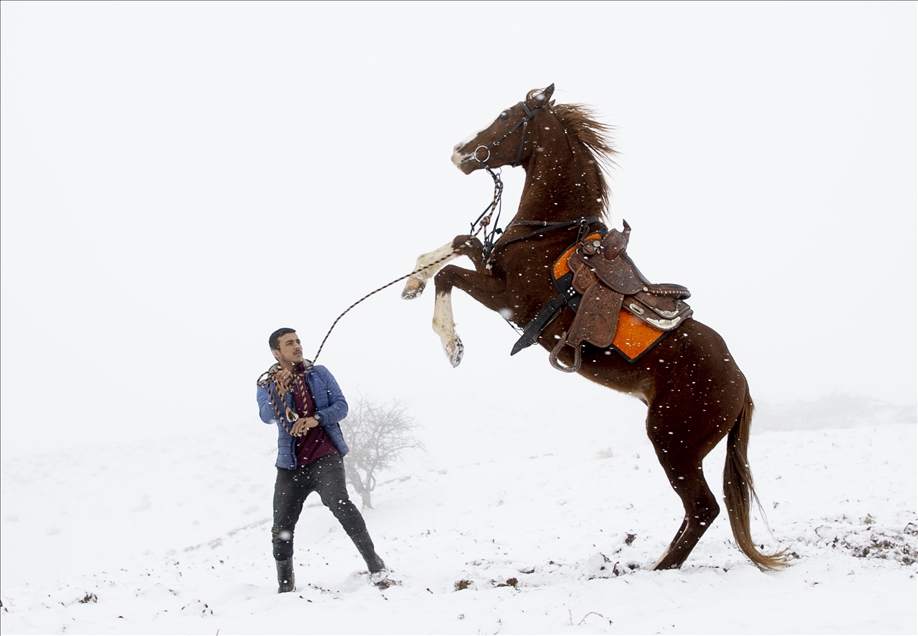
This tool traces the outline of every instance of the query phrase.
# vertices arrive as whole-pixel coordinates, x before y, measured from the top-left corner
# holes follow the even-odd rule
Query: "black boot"
[[[295,591],[295,580],[293,568],[293,560],[292,557],[285,560],[276,560],[277,575],[278,581],[278,593],[285,593]]]
[[[386,570],[385,564],[375,551],[374,544],[367,531],[364,531],[351,536],[351,537],[359,552],[365,561],[371,574],[375,574]]]

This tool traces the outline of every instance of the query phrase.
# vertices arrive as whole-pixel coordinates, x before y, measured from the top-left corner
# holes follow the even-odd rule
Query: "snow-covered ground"
[[[466,408],[442,408],[433,396],[408,405],[422,425],[416,434],[428,448],[412,454],[381,479],[365,518],[396,584],[382,590],[369,583],[355,548],[315,496],[308,500],[296,536],[297,593],[277,595],[270,549],[270,506],[273,483],[274,433],[251,413],[220,434],[190,433],[185,437],[131,442],[63,441],[3,460],[2,471],[2,633],[399,633],[916,633],[916,411],[842,396],[792,408],[759,408],[749,456],[773,536],[757,516],[753,535],[768,549],[787,549],[792,566],[774,574],[758,571],[733,545],[727,519],[721,515],[680,571],[650,571],[680,523],[681,509],[641,431],[640,405],[598,421],[565,420],[556,406],[538,411],[495,403],[473,419]],[[714,491],[719,492],[723,445],[704,464]],[[792,414],[808,414],[792,426]]]

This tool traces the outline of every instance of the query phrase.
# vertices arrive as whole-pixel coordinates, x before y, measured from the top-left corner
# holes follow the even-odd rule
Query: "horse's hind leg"
[[[704,533],[719,513],[719,506],[705,479],[701,462],[710,449],[710,444],[704,444],[704,449],[696,440],[676,439],[682,435],[670,435],[672,428],[664,426],[648,417],[648,432],[660,462],[673,488],[681,500],[686,514],[681,525],[670,545],[654,566],[655,570],[681,567]]]
[[[682,523],[670,545],[654,566],[655,570],[675,568],[681,567],[704,533],[719,513],[719,507],[713,494],[704,479],[701,469],[692,472],[679,471],[680,477],[672,477],[676,472],[666,471],[674,488],[680,497],[686,512]],[[680,478],[687,482],[687,486],[681,482],[672,481]]]

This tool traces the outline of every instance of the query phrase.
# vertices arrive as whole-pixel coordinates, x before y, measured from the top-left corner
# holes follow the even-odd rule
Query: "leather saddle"
[[[640,272],[626,253],[631,227],[623,220],[624,232],[613,229],[600,238],[589,238],[578,246],[568,258],[567,263],[573,275],[571,283],[575,291],[582,295],[565,343],[578,349],[582,341],[605,349],[611,345],[618,327],[620,312],[623,308],[648,325],[663,332],[671,331],[692,315],[692,308],[683,301],[691,296],[688,289],[678,284],[651,284]]]
[[[626,253],[631,227],[623,220],[624,231],[602,229],[589,235],[568,248],[558,259],[552,269],[552,279],[560,294],[542,308],[526,327],[512,349],[511,356],[535,343],[546,326],[560,315],[566,305],[576,314],[569,330],[564,332],[548,358],[553,367],[566,372],[577,372],[581,363],[581,344],[586,342],[600,348],[617,350],[628,362],[634,362],[655,345],[670,331],[675,329],[692,316],[692,309],[684,301],[691,296],[689,290],[681,285],[649,283]],[[574,348],[574,364],[564,367],[558,360],[559,353],[566,345]]]

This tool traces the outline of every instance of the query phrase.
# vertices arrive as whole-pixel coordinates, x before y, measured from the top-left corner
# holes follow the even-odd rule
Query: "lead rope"
[[[267,389],[271,403],[277,417],[278,421],[282,423],[287,433],[292,436],[292,433],[287,424],[289,420],[286,415],[282,415],[281,410],[276,401],[276,397],[284,398],[286,391],[282,396],[277,389],[277,384],[275,383],[275,391],[271,391],[270,387],[270,383],[275,381],[275,377],[277,373],[281,370],[280,364],[276,363],[260,376],[257,381],[257,385]],[[285,402],[285,410],[290,411]]]
[[[492,201],[471,226],[469,239],[484,231],[483,252],[483,262],[486,262],[496,243],[496,237],[503,232],[498,226],[501,207],[503,184],[499,176],[499,169],[496,174],[486,163],[481,162],[494,181],[495,185]],[[313,367],[330,335],[340,320],[355,307],[377,293],[399,282],[450,259],[457,253],[458,249],[454,248],[450,253],[433,262],[400,277],[370,292],[352,304],[335,319],[322,341],[312,361],[307,360],[304,366],[303,377]],[[282,414],[281,410],[276,401],[276,397],[283,398],[286,392],[282,395],[276,391],[270,391],[270,383],[274,381],[276,373],[281,369],[280,364],[274,364],[258,378],[257,385],[267,388],[273,408],[278,418],[283,424],[289,434],[290,430],[286,424],[288,418]],[[497,212],[493,229],[488,233],[487,228],[491,220],[491,215],[496,208]],[[289,410],[284,403],[285,410]]]
[[[492,201],[471,225],[469,237],[472,238],[484,230],[483,253],[484,262],[486,262],[496,243],[496,237],[504,231],[499,228],[499,218],[502,207],[501,203],[503,188],[503,184],[499,176],[499,171],[496,173],[482,161],[483,166],[491,176],[495,183]],[[371,296],[387,288],[392,285],[452,258],[459,251],[454,248],[449,254],[433,262],[392,281],[366,295],[354,303],[338,316],[328,331],[313,359],[312,365],[322,351],[326,341],[340,319],[352,309]],[[489,233],[486,228],[490,223],[492,214],[496,208],[497,213],[494,219],[494,227]]]
[[[275,381],[276,374],[281,370],[280,364],[274,364],[271,368],[260,376],[257,382],[258,386],[264,386],[268,391],[272,406],[278,419],[282,424],[288,434],[292,436],[292,432],[287,423],[293,424],[297,422],[300,416],[284,402],[285,410],[285,414],[282,415],[281,410],[277,403],[276,397],[284,398],[289,389],[282,395],[277,389],[276,381],[275,384],[275,392],[270,391],[270,382]],[[303,396],[306,392],[305,375],[312,366],[311,362],[307,367],[304,363],[304,370],[300,373],[294,375],[293,380],[296,387]]]
[[[384,285],[367,294],[355,302],[337,317],[329,329],[322,341],[317,352],[312,361],[308,366],[306,370],[314,366],[315,361],[319,356],[328,338],[335,327],[344,315],[359,304],[373,295],[387,288],[392,285],[452,258],[458,250],[454,248],[449,254],[429,264],[419,268]]]
[[[336,318],[323,339],[317,352],[311,361],[304,361],[304,371],[294,377],[294,382],[298,384],[305,378],[305,374],[313,367],[327,340],[334,328],[344,315],[359,304],[373,295],[400,281],[410,277],[453,257],[458,249],[453,249],[449,254],[429,264],[419,268],[386,284],[367,294],[350,306]],[[268,391],[272,406],[278,419],[283,425],[288,434],[292,434],[286,422],[294,423],[298,420],[299,416],[286,406],[284,401],[284,416],[277,402],[276,397],[284,398],[288,391],[283,394],[276,390],[277,384],[275,383],[275,391],[270,391],[270,383],[275,381],[275,375],[281,370],[280,364],[275,363],[257,379],[257,385],[265,387]]]

